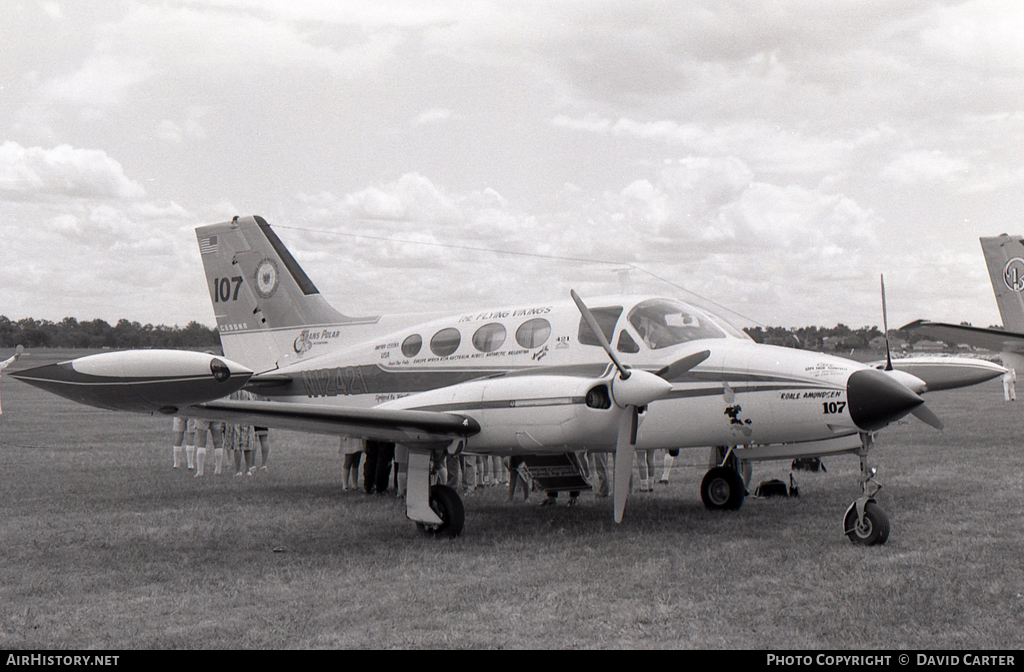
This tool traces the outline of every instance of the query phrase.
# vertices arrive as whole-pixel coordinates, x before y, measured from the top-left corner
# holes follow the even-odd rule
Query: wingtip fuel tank
[[[253,374],[253,370],[213,354],[175,350],[138,350],[102,353],[25,370],[12,374],[14,378],[77,402],[105,409],[173,414],[183,407],[224,397],[242,388]]]

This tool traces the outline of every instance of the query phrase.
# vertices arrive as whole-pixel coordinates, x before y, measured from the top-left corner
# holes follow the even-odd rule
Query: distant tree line
[[[100,348],[123,349],[151,348],[192,349],[220,347],[219,333],[193,320],[184,327],[146,324],[122,319],[113,326],[100,319],[79,322],[76,318],[68,317],[58,322],[29,318],[13,321],[0,314],[0,347],[12,347],[20,344],[28,348],[52,347],[57,348]]]
[[[69,317],[57,322],[27,318],[15,322],[0,314],[0,347],[11,347],[20,344],[28,348],[36,347],[112,349],[158,348],[200,349],[220,346],[219,332],[192,320],[185,327],[145,324],[121,318],[114,327],[103,320],[82,321]],[[757,327],[744,329],[755,342],[809,350],[864,349],[871,347],[872,341],[884,335],[876,326],[869,326],[853,329],[841,323],[832,328],[816,327],[789,328],[781,327]],[[916,332],[891,330],[890,342],[904,341],[909,346],[926,338]]]
[[[748,328],[744,330],[755,342],[802,349],[822,351],[833,350],[865,349],[873,347],[871,342],[884,336],[883,332],[876,326],[866,326],[855,330],[841,323],[832,328],[816,327],[789,328],[781,327],[762,327]],[[890,345],[897,349],[901,344],[908,347],[929,338],[915,331],[904,331],[892,329],[889,334]],[[946,345],[952,347],[956,344],[950,343]]]
[[[787,328],[783,327],[757,327],[744,330],[755,342],[811,350],[824,350],[830,344],[847,349],[856,348],[860,349],[869,347],[871,340],[884,335],[876,326],[866,326],[859,329],[853,329],[841,323],[832,328],[818,327]],[[897,334],[904,340],[909,341],[922,339],[920,335],[891,331],[890,339]]]

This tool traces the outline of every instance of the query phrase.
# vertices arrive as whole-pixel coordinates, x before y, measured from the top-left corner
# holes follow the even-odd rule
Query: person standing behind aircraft
[[[679,451],[677,450],[671,450],[665,451],[663,458],[663,472],[658,482],[662,484],[666,484],[669,482],[669,478],[673,462]]]
[[[184,452],[184,441],[188,419],[174,415],[172,422],[173,441],[172,448],[172,454],[173,468],[177,470],[180,466],[181,457]]]
[[[224,433],[224,441],[225,447],[232,450],[234,454],[234,461],[236,470],[234,475],[238,477],[244,474],[252,475],[251,470],[253,459],[252,449],[255,442],[254,432],[252,426],[226,423]],[[252,400],[252,394],[242,389],[229,395],[229,399],[242,400]],[[244,458],[245,465],[244,470],[242,464]]]
[[[638,460],[638,474],[640,482],[640,492],[649,492],[653,491],[655,473],[656,469],[655,462],[655,450],[641,450],[636,453]]]
[[[409,451],[407,447],[401,445],[397,445],[394,450],[394,468],[397,494],[399,498],[404,498],[406,494],[408,479],[408,471]]]
[[[609,478],[608,453],[596,451],[588,454],[587,457],[588,464],[591,460],[593,463],[592,473],[596,476],[597,482],[595,492],[596,496],[601,497],[605,497],[609,496]]]
[[[1007,367],[1007,372],[1003,374],[1002,379],[1004,390],[1004,397],[1006,401],[1015,401],[1015,386],[1016,374],[1015,369],[1011,367]]]
[[[261,426],[254,426],[253,428],[256,440],[260,449],[261,465],[259,469],[261,471],[267,470],[267,462],[270,450],[269,431],[267,427]]]
[[[358,475],[360,462],[362,458],[365,444],[365,440],[351,437],[341,437],[340,442],[339,451],[343,456],[343,465],[342,469],[343,479],[343,490],[357,490],[359,487]]]
[[[196,420],[192,418],[186,418],[186,427],[183,436],[183,444],[186,456],[187,463],[187,467],[190,471],[195,468],[195,462],[196,448],[195,444],[196,424]]]
[[[388,442],[380,442],[375,469],[376,474],[375,483],[375,492],[378,494],[386,494],[388,489],[395,455],[395,444]]]
[[[215,475],[219,475],[222,471],[224,459],[223,445],[224,441],[224,423],[218,421],[194,420],[190,419],[189,423],[194,422],[194,443],[196,471],[195,476],[200,477],[204,475],[204,471],[207,452],[207,443],[213,444],[215,453]]]
[[[14,354],[9,358],[1,362],[0,363],[0,371],[1,371],[11,364],[19,359],[22,354],[24,350],[23,346],[19,344],[16,348]],[[0,414],[2,414],[2,407],[0,407]]]
[[[523,462],[523,458],[519,456],[513,455],[508,458],[509,483],[508,490],[508,501],[513,501],[517,488],[521,488],[523,493],[523,501],[527,501],[529,496],[530,484],[520,471],[520,467]]]

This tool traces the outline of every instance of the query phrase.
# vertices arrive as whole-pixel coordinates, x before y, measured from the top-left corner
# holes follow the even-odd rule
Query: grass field
[[[73,404],[3,375],[0,423],[0,648],[62,649],[387,647],[845,649],[1016,649],[1024,642],[1024,534],[1021,529],[1024,464],[1023,402],[1004,403],[999,380],[968,390],[933,393],[927,400],[948,427],[942,434],[914,420],[880,432],[873,458],[884,486],[878,497],[893,526],[888,545],[869,548],[854,546],[841,535],[841,515],[858,494],[856,457],[831,458],[824,474],[799,474],[800,499],[748,500],[739,512],[706,512],[699,499],[699,482],[706,468],[706,450],[682,452],[669,485],[630,498],[623,525],[613,525],[610,500],[583,494],[579,507],[538,508],[539,496],[510,505],[499,487],[466,497],[466,533],[454,541],[421,537],[396,498],[342,492],[335,439],[272,431],[271,471],[251,478],[193,477],[187,470],[172,471],[169,418],[112,413]],[[755,464],[754,481],[788,477],[788,463]],[[47,363],[38,352],[11,369]]]

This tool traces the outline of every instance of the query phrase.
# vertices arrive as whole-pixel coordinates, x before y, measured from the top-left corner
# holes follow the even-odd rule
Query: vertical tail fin
[[[283,363],[283,359],[303,354],[297,349],[291,351],[297,334],[317,328],[363,322],[370,318],[353,318],[343,315],[329,305],[266,221],[259,216],[236,217],[229,222],[198,227],[196,233],[209,291],[226,357],[259,371],[265,371]]]
[[[980,240],[998,307],[1005,329],[1019,333],[1024,333],[1024,298],[1021,293],[1024,289],[1024,238],[1018,235],[1011,236],[1003,234],[995,237],[981,237]]]

